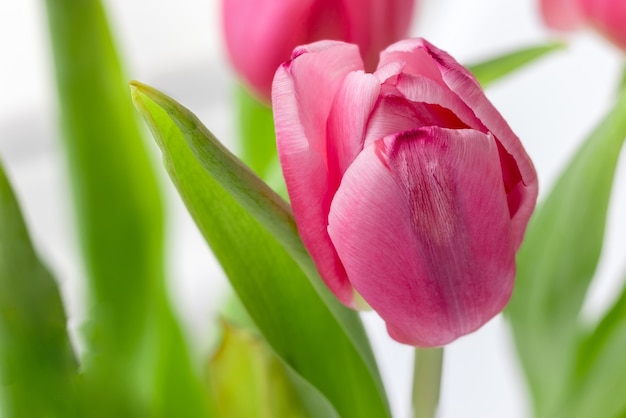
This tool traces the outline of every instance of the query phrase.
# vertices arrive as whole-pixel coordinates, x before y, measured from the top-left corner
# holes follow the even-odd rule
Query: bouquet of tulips
[[[187,108],[154,87],[125,78],[100,0],[47,0],[46,9],[55,68],[65,149],[84,260],[88,310],[80,330],[84,346],[80,351],[70,333],[58,280],[35,250],[7,174],[0,167],[0,417],[392,418],[392,407],[359,311],[372,311],[385,322],[389,339],[415,348],[411,417],[437,417],[445,347],[504,312],[527,384],[532,415],[538,418],[618,418],[626,416],[626,286],[595,324],[580,315],[601,255],[612,185],[626,133],[626,85],[617,83],[615,104],[580,147],[549,191],[538,202],[539,176],[524,144],[484,92],[491,84],[563,48],[562,41],[529,46],[467,67],[410,28],[422,5],[413,0],[222,0],[224,42],[242,86],[236,91],[239,152],[235,155]],[[154,141],[161,152],[164,169],[233,287],[219,321],[207,317],[207,325],[216,335],[212,348],[197,361],[170,303],[166,283],[163,197],[149,151]],[[626,52],[626,3],[622,0],[542,0],[537,6],[548,28],[566,33],[590,28]],[[144,141],[139,114],[155,139]]]

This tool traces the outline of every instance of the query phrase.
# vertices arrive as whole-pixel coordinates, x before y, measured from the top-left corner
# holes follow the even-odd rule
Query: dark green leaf
[[[584,143],[557,182],[553,189],[532,218],[517,259],[518,269],[516,287],[508,310],[517,346],[531,389],[539,416],[549,416],[564,391],[574,360],[574,351],[580,330],[579,313],[596,268],[602,247],[608,203],[619,153],[626,135],[626,91],[624,91],[613,109]]]
[[[135,104],[149,125],[162,151],[165,164],[172,179],[192,216],[221,263],[246,309],[270,345],[287,365],[326,397],[341,417],[388,417],[389,412],[383,389],[370,348],[357,315],[339,304],[322,284],[300,240],[288,206],[260,180],[218,142],[193,114],[173,100],[151,88],[134,82],[132,89]],[[304,266],[312,281],[299,268]]]
[[[554,51],[563,49],[565,44],[558,42],[553,42],[544,45],[540,45],[526,48],[494,58],[481,63],[470,65],[467,67],[476,77],[484,89],[494,82],[515,71]]]
[[[35,253],[13,192],[3,170],[0,165],[0,400],[0,414],[6,417],[42,417],[61,418],[79,416],[76,392],[77,366],[66,330],[66,318],[57,284]]]
[[[90,305],[87,343],[89,352],[85,359],[86,381],[93,382],[94,412],[106,417],[158,416],[197,417],[206,416],[201,382],[191,368],[184,342],[167,302],[165,294],[163,261],[163,210],[155,175],[142,139],[102,6],[99,0],[46,0],[65,142],[89,283]],[[151,400],[145,403],[146,393],[150,393]]]

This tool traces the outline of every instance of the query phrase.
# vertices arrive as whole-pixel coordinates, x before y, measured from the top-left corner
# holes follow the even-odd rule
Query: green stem
[[[412,399],[414,418],[435,418],[440,395],[441,374],[443,359],[443,348],[427,349],[416,348],[414,360],[414,375]]]

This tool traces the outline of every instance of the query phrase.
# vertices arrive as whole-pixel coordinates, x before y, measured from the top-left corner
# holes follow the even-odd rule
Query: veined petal
[[[453,130],[429,127],[385,138],[364,149],[348,170],[332,203],[329,219],[329,233],[353,286],[386,322],[391,337],[403,343],[427,347],[443,345],[478,328],[500,311],[508,301],[512,290],[515,268],[514,259],[515,251],[496,142],[493,137],[474,130]]]
[[[513,132],[508,124],[487,98],[473,75],[445,52],[440,50],[426,41],[422,41],[420,47],[425,49],[432,60],[437,66],[446,85],[473,111],[476,116],[493,135],[498,143],[502,172],[507,193],[509,210],[512,222],[513,235],[517,249],[521,244],[525,229],[536,203],[538,188],[538,181],[535,169],[520,140]]]
[[[328,122],[327,141],[328,164],[335,190],[339,185],[341,177],[348,167],[354,160],[363,147],[365,132],[370,115],[377,101],[380,90],[380,84],[377,78],[371,74],[367,74],[362,71],[358,71],[347,74],[336,96],[332,106]]]
[[[420,102],[437,105],[449,110],[454,116],[455,121],[446,122],[436,125],[442,127],[453,127],[449,125],[456,125],[459,120],[468,127],[485,132],[487,131],[483,124],[477,118],[471,109],[455,94],[445,87],[429,78],[407,74],[401,74],[398,78],[396,87],[401,94],[407,99],[413,102]]]
[[[425,48],[428,42],[421,38],[412,38],[399,41],[389,46],[381,52],[378,69],[382,69],[388,65],[397,62],[404,64],[403,73],[418,76],[422,76],[430,79],[446,87],[440,71],[438,67],[429,56]]]
[[[326,230],[328,209],[335,190],[330,186],[327,156],[327,119],[336,94],[346,76],[352,71],[363,69],[357,47],[340,42],[324,41],[296,49],[291,60],[277,70],[273,86],[273,107],[278,151],[295,218],[303,241],[309,251],[326,283],[340,301],[348,305],[352,303],[352,289]]]
[[[365,146],[369,146],[374,142],[386,136],[427,126],[436,126],[444,128],[461,129],[469,128],[469,126],[462,121],[452,111],[437,104],[431,104],[423,102],[415,102],[408,100],[403,96],[389,95],[381,98],[375,108],[370,118],[365,139]]]
[[[427,77],[447,87],[454,93],[472,110],[476,117],[496,139],[501,144],[499,148],[504,178],[507,191],[512,191],[509,201],[509,205],[517,247],[521,243],[527,222],[535,205],[538,187],[535,169],[520,141],[503,118],[487,98],[473,75],[444,51],[440,50],[425,40],[420,38],[400,41],[388,47],[381,55],[380,67],[395,61],[407,62],[403,73]]]
[[[291,102],[298,108],[298,123],[302,125],[310,148],[326,158],[327,143],[327,123],[331,107],[336,95],[346,76],[351,72],[363,69],[363,64],[357,46],[337,41],[321,41],[296,48],[293,53],[293,58],[280,68],[274,81],[273,90],[282,91],[286,78],[291,80],[288,94],[295,96]]]

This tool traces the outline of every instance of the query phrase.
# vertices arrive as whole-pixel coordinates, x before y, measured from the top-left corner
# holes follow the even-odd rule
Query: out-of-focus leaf
[[[240,329],[244,329],[248,331],[252,331],[256,330],[256,325],[235,293],[230,293],[226,299],[224,306],[220,309],[220,313],[224,320],[235,327]]]
[[[247,165],[274,190],[283,198],[287,198],[286,188],[277,153],[272,109],[260,102],[243,87],[239,86],[236,93],[238,116],[238,122],[241,150],[241,159]]]
[[[564,48],[565,44],[558,42],[553,42],[542,45],[534,46],[522,49],[479,63],[467,66],[468,68],[476,77],[484,89],[488,86],[509,74],[525,66],[550,53]]]
[[[66,319],[62,302],[56,282],[38,258],[33,248],[17,202],[3,170],[0,165],[0,414],[8,418],[17,417],[40,417],[61,418],[78,416],[78,406],[76,392],[77,366],[66,330]]]
[[[184,341],[168,305],[165,293],[163,261],[163,210],[156,179],[142,138],[101,3],[97,0],[46,0],[65,142],[89,283],[90,299],[88,333],[88,354],[85,359],[86,381],[94,381],[91,403],[95,406],[91,416],[119,417],[174,416],[203,417],[206,409],[202,384],[191,368]]]
[[[317,291],[313,284],[321,279],[309,280],[286,250],[290,250],[302,267],[307,256],[298,237],[289,208],[267,186],[226,150],[188,110],[156,90],[135,82],[131,86],[135,105],[149,125],[162,151],[165,165],[188,209],[221,263],[246,309],[272,348],[289,367],[325,396],[342,418],[388,417],[390,412],[371,351],[358,316],[331,299],[327,290]]]
[[[307,416],[296,391],[291,382],[283,364],[270,349],[263,340],[248,330],[237,328],[223,321],[221,343],[209,363],[208,370],[211,379],[211,388],[217,401],[216,409],[220,418],[240,418],[244,417],[267,418],[303,418]]]
[[[271,108],[255,99],[243,86],[238,86],[236,94],[238,109],[238,126],[241,143],[241,159],[245,163],[261,178],[266,178],[271,165],[276,163],[276,154],[277,156],[273,119]]]
[[[564,403],[562,416],[573,418],[599,417],[616,418],[626,411],[626,397],[624,393],[626,386],[626,358],[624,354],[626,350],[626,285],[620,296],[595,329],[585,335],[582,341],[577,357],[576,368],[573,375],[569,380],[570,390]]]
[[[507,311],[512,325],[519,354],[531,388],[538,416],[550,416],[562,396],[574,362],[575,348],[580,330],[579,313],[596,268],[601,251],[610,194],[619,153],[626,135],[626,89],[612,110],[583,144],[558,180],[553,189],[532,218],[517,259],[518,270],[515,290]]]

